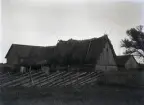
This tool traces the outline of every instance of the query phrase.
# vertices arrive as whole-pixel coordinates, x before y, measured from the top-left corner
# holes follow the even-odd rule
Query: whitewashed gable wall
[[[104,48],[101,54],[100,55],[99,60],[97,62],[96,66],[96,70],[110,71],[111,70],[117,70],[116,61],[115,63],[113,52],[112,54],[112,49],[110,47],[109,43],[106,43]]]

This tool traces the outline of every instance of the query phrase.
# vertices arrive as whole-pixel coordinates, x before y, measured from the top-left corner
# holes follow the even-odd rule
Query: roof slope
[[[55,57],[57,58],[58,62],[62,63],[77,64],[95,64],[100,55],[100,54],[105,46],[105,44],[108,42],[109,43],[111,48],[112,48],[112,51],[115,57],[115,51],[114,53],[113,47],[107,35],[105,35],[103,36],[98,38],[94,38],[85,40],[75,40],[71,39],[67,41],[62,41],[62,40],[58,42],[56,47],[55,50]]]
[[[124,66],[127,61],[128,61],[130,57],[133,57],[130,55],[124,55],[120,56],[115,57],[117,58],[116,61],[118,66]]]
[[[29,63],[31,62],[32,64],[37,62],[39,61],[46,60],[52,57],[53,52],[53,48],[55,47],[51,46],[49,47],[37,46],[23,45],[16,44],[12,44],[12,45],[7,54],[5,58],[6,58],[10,55],[9,54],[14,52],[14,55],[15,53],[18,57],[23,58],[25,58],[25,61],[23,61]]]
[[[14,52],[17,53],[17,54],[22,56],[25,57],[28,55],[29,55],[30,49],[31,51],[32,46],[25,45],[13,44],[12,44],[8,52],[5,57],[6,59],[8,57],[10,53]]]
[[[7,54],[6,57],[6,59],[11,52],[17,52],[14,54],[18,54],[21,57],[26,58],[28,59],[24,61],[28,63],[36,64],[36,62],[41,62],[42,60],[46,60],[51,63],[66,64],[95,64],[107,42],[109,43],[112,50],[113,55],[116,56],[112,45],[107,35],[105,35],[103,36],[98,38],[94,38],[85,40],[76,40],[70,39],[67,41],[60,40],[57,44],[56,46],[45,47],[37,46],[33,46],[23,45],[13,44]]]

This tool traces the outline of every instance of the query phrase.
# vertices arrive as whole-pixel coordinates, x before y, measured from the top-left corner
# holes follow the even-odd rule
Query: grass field
[[[1,97],[0,95],[1,101],[0,105],[143,105],[144,103],[144,89],[140,88],[121,87],[119,86],[100,86],[97,85],[93,86],[85,86],[78,88],[74,88],[70,87],[62,88],[57,87],[53,88],[13,88],[4,89],[1,93]]]

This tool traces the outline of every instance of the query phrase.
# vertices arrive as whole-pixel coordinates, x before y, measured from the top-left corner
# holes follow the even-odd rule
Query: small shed
[[[139,67],[139,65],[133,55],[121,55],[123,56],[118,56],[116,57],[117,65],[119,69],[124,69],[128,70],[133,69],[138,69]]]

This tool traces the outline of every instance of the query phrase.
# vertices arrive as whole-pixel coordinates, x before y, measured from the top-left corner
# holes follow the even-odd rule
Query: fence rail
[[[46,74],[46,73],[41,71],[37,72],[32,71],[30,74],[30,72],[23,74],[18,73],[16,74],[12,74],[8,73],[4,74],[0,74],[0,83],[1,81],[0,87],[14,87],[18,86],[29,87],[35,86],[36,87],[49,87],[66,86],[75,86],[87,84],[91,83],[95,83],[98,80],[99,76],[103,74],[103,72],[102,71],[88,72],[72,72],[66,71],[50,73],[51,74]]]

